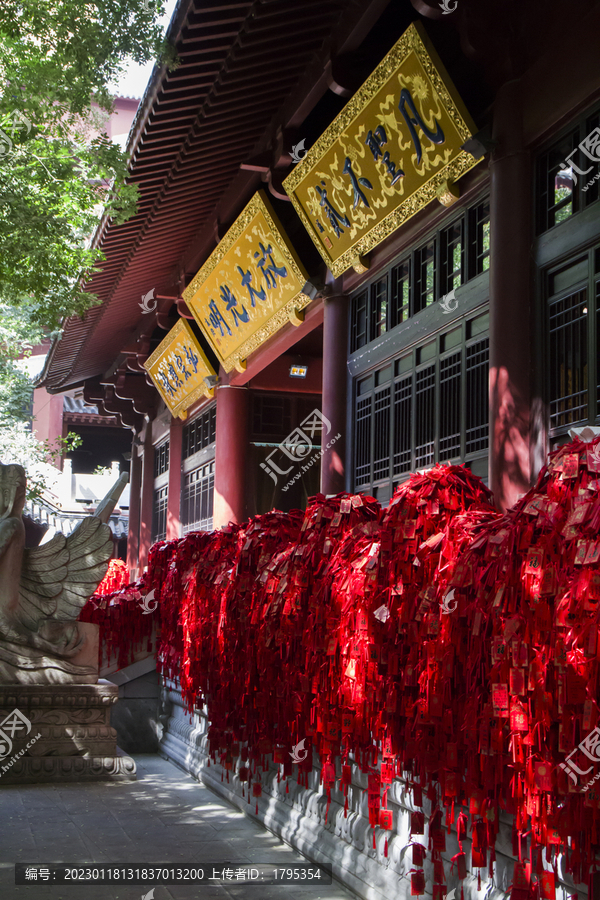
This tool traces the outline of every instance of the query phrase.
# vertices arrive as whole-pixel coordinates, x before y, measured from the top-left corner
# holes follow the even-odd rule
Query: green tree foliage
[[[163,11],[162,0],[97,0],[93,3],[76,0],[2,0],[0,7],[0,302],[13,306],[28,305],[28,317],[32,325],[55,330],[65,315],[84,312],[96,299],[81,289],[103,257],[90,247],[90,239],[103,214],[120,223],[135,213],[137,193],[136,185],[127,185],[127,156],[103,134],[98,135],[98,111],[109,112],[113,106],[109,88],[130,58],[140,63],[159,58],[174,66],[174,55],[164,43],[156,19]]]
[[[21,461],[28,470],[30,499],[51,487],[57,471],[50,463],[73,444],[73,436],[53,449],[38,442],[26,426],[32,382],[17,362],[45,337],[57,331],[65,315],[82,314],[97,300],[82,288],[103,258],[91,245],[92,236],[103,216],[121,223],[136,212],[137,186],[127,184],[127,156],[103,134],[102,123],[113,108],[110,87],[131,59],[141,64],[153,59],[175,66],[175,54],[165,45],[157,18],[165,11],[161,0],[2,0],[0,4],[0,461]]]
[[[58,467],[60,457],[65,453],[81,445],[81,438],[73,433],[69,433],[66,438],[59,438],[52,444],[48,441],[40,442],[22,421],[0,427],[0,464],[8,465],[16,462],[25,468],[27,479],[26,500],[52,499],[52,492],[58,482],[60,475]]]
[[[42,328],[33,321],[33,311],[30,303],[25,300],[18,306],[13,306],[0,300],[0,430],[15,422],[25,422],[29,417],[29,410],[33,386],[29,375],[16,361],[19,356],[25,358],[29,356],[33,346],[40,343],[44,336]]]
[[[59,437],[53,442],[39,442],[29,427],[30,408],[33,386],[29,376],[15,359],[20,355],[22,359],[28,357],[33,346],[40,343],[44,336],[43,329],[32,320],[33,311],[30,303],[24,301],[21,305],[14,307],[0,301],[0,463],[7,464],[17,462],[25,467],[27,475],[27,500],[35,500],[45,496],[50,496],[59,476],[59,458],[65,453],[81,445],[81,438],[72,432],[65,438]]]

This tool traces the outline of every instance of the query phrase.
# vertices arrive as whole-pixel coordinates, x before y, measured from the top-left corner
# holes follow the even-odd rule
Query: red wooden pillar
[[[221,368],[219,378],[221,383],[216,388],[216,443],[213,523],[215,531],[231,521],[237,523],[242,522],[246,517],[246,477],[248,437],[249,402],[249,390],[243,386],[232,386],[227,383],[227,376]]]
[[[522,88],[518,80],[504,85],[497,94],[494,106],[493,137],[498,143],[490,164],[490,228],[491,250],[490,273],[490,447],[489,464],[490,486],[494,493],[496,504],[501,510],[507,510],[530,487],[532,474],[531,383],[531,362],[532,354],[530,318],[531,312],[532,282],[530,265],[532,184],[529,152],[524,148],[521,98]]]
[[[331,431],[327,434],[325,424],[322,436],[323,454],[321,458],[321,492],[325,494],[336,494],[345,489],[345,463],[347,400],[347,369],[348,315],[349,301],[347,295],[336,295],[324,298],[323,346],[322,414],[331,424]],[[328,443],[332,443],[330,447],[325,449]]]
[[[182,442],[183,422],[178,418],[172,418],[170,425],[168,498],[167,513],[166,540],[174,540],[180,538],[180,516],[181,494],[182,464]]]
[[[141,499],[139,558],[139,568],[141,573],[148,562],[148,552],[151,546],[154,490],[154,448],[152,442],[152,422],[147,422],[146,427],[143,447]]]
[[[127,552],[127,565],[131,583],[138,578],[139,570],[139,552],[141,497],[141,483],[142,461],[137,452],[138,448],[134,437],[132,444],[132,451],[130,469],[130,487],[129,518]]]

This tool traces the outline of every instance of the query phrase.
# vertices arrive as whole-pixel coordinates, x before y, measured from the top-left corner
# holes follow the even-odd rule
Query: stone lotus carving
[[[22,515],[25,499],[26,477],[24,469],[18,465],[0,465],[0,684],[28,683],[33,684],[97,682],[97,627],[77,622],[80,611],[106,573],[113,551],[111,529],[106,523],[128,479],[127,475],[123,474],[93,515],[85,518],[68,537],[58,534],[41,547],[25,549],[25,531]]]

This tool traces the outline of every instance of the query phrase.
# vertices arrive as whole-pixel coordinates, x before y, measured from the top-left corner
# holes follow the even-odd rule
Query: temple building
[[[94,743],[82,765],[135,775],[135,765],[115,752],[159,754],[134,803],[111,800],[129,820],[117,837],[108,808],[104,822],[120,852],[128,852],[134,814],[148,854],[207,861],[214,846],[225,866],[253,851],[284,851],[274,836],[332,872],[342,888],[327,884],[318,897],[407,898],[546,900],[568,896],[600,900],[597,765],[600,760],[599,648],[600,596],[600,63],[600,0],[505,2],[458,0],[178,0],[168,32],[180,64],[155,68],[128,135],[130,181],[140,189],[137,215],[118,226],[106,215],[92,239],[104,258],[85,289],[101,302],[68,321],[48,353],[38,387],[56,396],[47,418],[79,426],[84,443],[70,465],[72,501],[94,486],[79,478],[92,452],[121,473],[117,492],[98,504],[107,519],[129,474],[127,564],[110,559],[111,537],[97,516],[80,527],[97,530],[108,578],[86,602],[75,627],[100,639],[100,683],[88,687],[117,707],[109,742]],[[196,804],[197,786],[187,782],[170,810],[163,803],[171,762],[268,830],[243,839],[228,835],[235,813]],[[56,602],[43,581],[62,567],[42,546],[25,550],[24,589],[13,565],[11,598],[27,588],[42,610]],[[3,504],[14,519],[24,491],[19,469],[6,466]],[[30,655],[37,653],[36,618],[25,608]],[[60,607],[53,625],[61,639],[69,617]],[[245,897],[223,876],[213,889]],[[29,711],[47,713],[32,686]],[[7,713],[18,704],[9,682],[4,702]],[[149,777],[159,798],[150,808]],[[76,530],[63,542],[79,549]]]
[[[102,301],[82,318],[70,318],[49,354],[40,384],[53,394],[77,391],[104,416],[116,416],[132,433],[128,567],[133,578],[143,571],[153,542],[226,525],[269,510],[303,508],[310,496],[345,490],[373,495],[384,506],[408,474],[448,461],[463,464],[490,486],[500,509],[508,508],[531,486],[549,450],[568,439],[568,430],[600,421],[597,349],[600,260],[600,68],[596,59],[600,5],[581,1],[568,9],[578,27],[565,29],[565,4],[360,0],[317,0],[202,3],[180,0],[168,32],[181,61],[174,71],[156,67],[129,134],[131,180],[141,192],[137,216],[117,227],[105,218],[93,239],[106,260],[86,288]]]

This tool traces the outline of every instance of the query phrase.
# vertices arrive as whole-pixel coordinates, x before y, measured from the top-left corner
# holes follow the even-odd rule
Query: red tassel
[[[373,829],[373,849],[376,850],[376,844],[375,833],[375,829]]]
[[[385,840],[384,849],[384,857],[387,858],[388,856],[388,840],[386,836]]]
[[[286,794],[289,793],[289,784],[287,778],[286,781]]]
[[[256,806],[255,814],[258,815],[258,801],[257,799]]]
[[[479,868],[478,873],[478,891],[481,891],[481,871]]]

